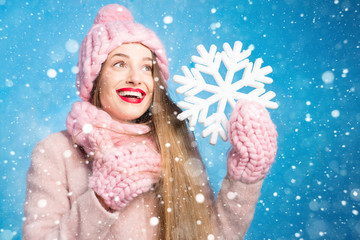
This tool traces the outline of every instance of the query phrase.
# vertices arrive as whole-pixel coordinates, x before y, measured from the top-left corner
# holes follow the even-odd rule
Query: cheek
[[[149,103],[150,101],[149,105],[153,102],[154,98],[154,90],[155,84],[152,84],[148,85],[148,89]]]
[[[114,92],[111,82],[108,81],[108,79],[104,78],[100,80],[100,100],[103,106],[104,105],[108,105],[112,102],[114,97],[113,94],[113,90]]]
[[[149,79],[146,84],[149,92],[152,93],[154,92],[155,83],[153,79],[154,78]]]
[[[103,76],[103,77],[100,78],[100,87],[104,90],[106,90],[111,84],[110,78],[108,77]]]

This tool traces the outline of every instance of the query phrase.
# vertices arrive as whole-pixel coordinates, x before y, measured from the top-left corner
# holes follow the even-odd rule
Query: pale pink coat
[[[135,198],[127,207],[120,211],[112,213],[108,212],[101,206],[92,189],[88,188],[88,180],[91,175],[91,165],[86,159],[82,151],[75,147],[70,135],[65,131],[50,135],[36,146],[32,155],[32,162],[27,177],[27,195],[25,205],[25,215],[26,219],[23,226],[23,239],[33,240],[48,239],[54,240],[75,239],[102,239],[135,240],[156,239],[157,225],[151,226],[150,219],[158,216],[155,206],[155,193],[150,191]],[[227,176],[224,180],[216,201],[213,203],[215,211],[213,217],[214,232],[221,233],[219,239],[242,239],[251,223],[263,181],[252,184],[247,184],[234,180]],[[205,201],[212,201],[213,197],[205,195]],[[213,192],[209,188],[209,193]]]

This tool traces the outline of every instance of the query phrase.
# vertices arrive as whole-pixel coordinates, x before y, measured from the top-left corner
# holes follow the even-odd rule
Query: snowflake
[[[180,101],[177,105],[185,111],[178,115],[178,119],[182,120],[189,119],[189,127],[193,130],[197,122],[203,124],[205,128],[202,132],[202,136],[207,138],[211,133],[210,143],[215,145],[219,135],[225,141],[227,141],[227,134],[225,129],[228,129],[228,117],[224,114],[227,103],[234,109],[237,100],[242,99],[259,102],[267,108],[276,109],[279,104],[269,101],[277,95],[271,91],[266,92],[264,83],[269,84],[274,81],[266,75],[272,72],[272,68],[268,66],[261,68],[263,61],[261,58],[256,59],[254,64],[247,59],[251,53],[250,49],[242,51],[242,42],[236,41],[232,50],[228,42],[223,45],[224,51],[218,53],[215,45],[211,45],[209,52],[207,52],[204,46],[200,45],[196,48],[200,56],[192,56],[191,58],[195,65],[190,71],[188,67],[183,66],[182,70],[185,76],[175,75],[174,81],[182,85],[176,89],[176,93],[185,95],[184,101]],[[220,66],[222,61],[227,70],[225,80],[220,73]],[[216,112],[208,116],[209,107],[218,102]],[[211,76],[217,85],[212,84],[204,79],[202,73]],[[244,70],[240,80],[233,82],[235,73]],[[207,92],[213,94],[205,99],[197,96],[200,92]],[[255,89],[247,93],[238,91],[244,87],[249,87]]]

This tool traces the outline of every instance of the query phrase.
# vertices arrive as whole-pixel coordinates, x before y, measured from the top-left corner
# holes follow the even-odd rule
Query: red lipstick
[[[119,97],[124,101],[130,103],[138,104],[142,102],[146,95],[146,94],[143,90],[136,88],[120,88],[122,89],[117,89],[116,91]]]

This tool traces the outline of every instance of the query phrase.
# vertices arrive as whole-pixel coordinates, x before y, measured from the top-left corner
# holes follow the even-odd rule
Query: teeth
[[[143,98],[142,97],[142,94],[140,92],[128,91],[120,91],[118,94],[121,96],[135,97],[139,99]]]

